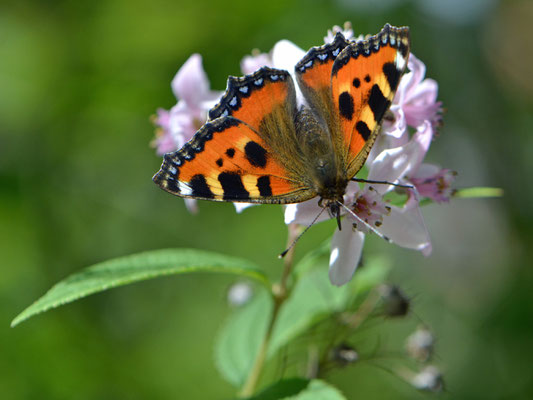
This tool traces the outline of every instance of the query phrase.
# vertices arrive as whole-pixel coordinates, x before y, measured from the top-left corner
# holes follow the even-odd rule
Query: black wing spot
[[[267,153],[265,149],[260,145],[256,142],[250,141],[244,146],[245,155],[250,164],[257,167],[264,168],[267,162]]]
[[[228,148],[225,153],[226,153],[226,154],[229,158],[233,158],[235,154],[235,149],[233,148]]]
[[[379,122],[388,108],[390,103],[384,96],[381,90],[377,84],[374,84],[370,92],[368,103],[374,115],[375,122]]]
[[[223,163],[223,159],[221,158],[220,158],[216,160],[216,163],[218,167],[222,167]]]
[[[354,108],[354,101],[352,96],[351,96],[349,92],[342,92],[339,96],[339,111],[342,117],[346,119],[350,120],[353,118]]]
[[[369,138],[371,134],[371,132],[367,124],[363,121],[358,121],[356,125],[356,129],[364,140],[367,141]]]
[[[352,83],[355,88],[359,88],[361,83],[359,78],[354,78]]]
[[[224,200],[246,200],[250,198],[249,193],[245,188],[242,182],[242,178],[238,173],[224,172],[219,174],[218,179],[221,184],[222,188],[224,192],[223,197]]]
[[[207,198],[213,198],[214,196],[209,187],[205,179],[204,175],[198,174],[193,176],[188,184],[192,190],[192,196]]]
[[[392,92],[396,89],[400,79],[401,74],[396,67],[395,63],[390,62],[383,64],[383,72],[385,75],[389,84]]]
[[[368,73],[364,78],[365,82],[369,83],[371,79]]]
[[[257,187],[261,196],[265,197],[269,197],[272,196],[272,190],[269,176],[262,176],[258,178],[257,183]]]

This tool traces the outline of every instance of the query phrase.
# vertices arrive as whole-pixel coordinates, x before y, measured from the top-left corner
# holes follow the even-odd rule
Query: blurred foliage
[[[532,187],[526,179],[533,175],[533,60],[528,21],[533,18],[532,1],[449,2],[435,0],[355,1],[285,1],[185,2],[105,0],[87,1],[18,1],[0,3],[0,253],[3,257],[0,280],[0,371],[0,391],[11,399],[230,398],[234,391],[216,372],[213,361],[214,333],[229,313],[225,298],[231,277],[192,275],[155,280],[100,294],[9,329],[11,319],[59,280],[87,265],[135,252],[170,247],[194,247],[252,259],[276,280],[282,267],[276,256],[284,246],[286,232],[278,205],[255,207],[237,216],[232,205],[203,203],[197,216],[188,215],[181,201],[157,189],[150,179],[161,161],[148,146],[154,131],[148,117],[160,106],[170,108],[175,102],[169,84],[175,72],[193,51],[201,53],[213,87],[222,90],[228,74],[239,75],[239,60],[255,47],[267,52],[280,38],[290,39],[303,48],[321,43],[327,29],[348,19],[359,33],[375,33],[386,23],[411,26],[413,51],[427,65],[427,75],[437,80],[446,111],[445,124],[430,153],[431,160],[459,172],[458,186],[501,186],[505,191],[504,199],[457,200],[445,207],[427,207],[425,214],[434,242],[434,253],[430,258],[388,245],[375,237],[367,241],[366,253],[387,253],[394,261],[392,280],[414,298],[415,317],[428,324],[437,335],[437,363],[444,371],[449,397],[465,399],[530,399],[533,395],[531,358],[533,319],[531,252],[533,229]],[[327,376],[350,398],[409,399],[426,397],[370,362],[362,362]],[[396,320],[379,338],[389,347],[398,349],[414,324]],[[315,225],[298,246],[300,256],[333,232],[333,223]]]

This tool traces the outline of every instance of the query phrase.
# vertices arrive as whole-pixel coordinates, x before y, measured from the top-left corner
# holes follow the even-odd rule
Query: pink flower
[[[223,93],[210,90],[208,78],[203,69],[201,55],[193,54],[179,70],[172,81],[171,86],[174,94],[178,100],[177,104],[168,111],[159,108],[155,122],[158,127],[154,144],[159,155],[176,150],[182,147],[207,120],[207,111],[216,103]]]
[[[267,66],[271,67],[273,66],[272,62],[272,58],[269,54],[265,53],[261,53],[258,51],[254,50],[251,55],[247,55],[242,59],[240,64],[242,73],[246,75],[251,74],[263,66]]]
[[[344,26],[342,27],[335,25],[332,29],[327,31],[327,35],[324,38],[324,43],[332,43],[335,37],[338,32],[341,32],[346,39],[349,40],[353,40],[354,38],[354,32],[353,30],[350,22],[345,22]],[[355,39],[356,40],[362,40],[363,36],[362,35]]]
[[[438,89],[438,85],[436,81],[428,78],[424,79],[426,70],[425,64],[418,59],[414,54],[410,54],[408,62],[409,71],[402,77],[395,97],[391,109],[395,114],[397,119],[405,120],[405,124],[416,128],[425,121],[430,121],[434,127],[441,122],[442,103],[437,101]]]
[[[430,122],[427,120],[418,127],[418,131],[413,137],[417,143],[418,149],[417,153],[405,174],[407,179],[417,190],[419,195],[430,199],[438,203],[447,202],[455,192],[451,185],[455,179],[456,173],[448,169],[442,169],[438,166],[422,162],[433,138],[433,128]]]
[[[435,202],[439,203],[448,202],[455,192],[455,190],[451,186],[457,173],[448,169],[442,169],[437,166],[430,164],[421,164],[415,175],[409,178],[410,182],[416,187],[420,196],[428,198]]]
[[[428,121],[434,130],[440,124],[442,111],[441,102],[437,102],[438,88],[438,84],[433,79],[424,79],[426,68],[424,64],[415,55],[411,53],[409,57],[408,66],[409,71],[404,74],[401,79],[389,113],[385,118],[383,125],[382,131],[375,144],[368,158],[369,162],[385,149],[403,145],[409,141],[408,125],[416,129],[422,124]]]
[[[152,144],[159,155],[174,151],[182,147],[206,121],[208,110],[216,104],[223,92],[211,91],[208,78],[203,68],[201,55],[193,54],[178,71],[171,83],[172,90],[179,102],[169,110],[158,109],[154,122],[157,126],[155,139]],[[195,199],[185,199],[185,203],[189,211],[193,213],[197,213],[197,204]]]

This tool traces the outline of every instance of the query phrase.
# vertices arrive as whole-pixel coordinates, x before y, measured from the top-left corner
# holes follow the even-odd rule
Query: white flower
[[[389,205],[383,200],[383,196],[395,187],[389,184],[367,184],[361,189],[358,184],[351,182],[347,187],[344,203],[358,218],[354,217],[351,213],[343,212],[345,217],[342,223],[342,230],[336,230],[331,243],[330,270],[329,274],[331,282],[335,285],[343,285],[351,279],[360,260],[365,233],[372,229],[399,246],[420,251],[427,256],[431,251],[431,242],[419,206],[417,198],[410,196],[403,207]],[[382,151],[369,166],[368,180],[383,181],[394,183],[404,179],[406,175],[424,156],[427,149],[426,144],[432,133],[430,125],[426,123],[405,145]],[[304,203],[288,205],[285,214],[285,223],[309,224],[321,210],[316,199]],[[329,217],[323,214],[318,221],[324,220]]]

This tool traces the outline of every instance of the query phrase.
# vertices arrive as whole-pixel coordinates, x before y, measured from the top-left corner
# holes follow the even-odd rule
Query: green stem
[[[272,294],[274,305],[269,322],[268,327],[247,379],[242,388],[239,395],[244,398],[249,397],[253,395],[264,366],[270,341],[275,324],[280,311],[283,304],[289,296],[288,285],[288,279],[292,270],[294,250],[294,245],[288,252],[284,259],[284,266],[281,278],[280,283],[272,286],[271,294]],[[299,228],[295,225],[289,225],[288,246],[290,246],[293,241],[298,235]]]

